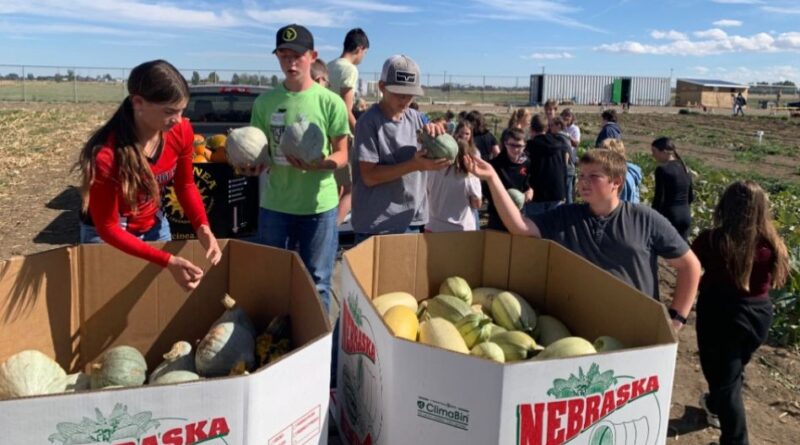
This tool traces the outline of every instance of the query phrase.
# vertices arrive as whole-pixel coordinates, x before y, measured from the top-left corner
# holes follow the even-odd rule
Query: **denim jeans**
[[[576,176],[575,173],[568,173],[566,176],[566,203],[569,204],[573,203],[573,199],[575,180]]]
[[[321,301],[327,313],[330,313],[331,281],[338,245],[337,229],[336,224],[337,208],[313,215],[294,215],[260,208],[258,224],[258,237],[259,243],[274,247],[298,251],[303,262],[313,279]]]
[[[376,235],[395,234],[422,233],[425,226],[410,226],[404,230],[406,231],[380,234],[361,233],[357,232],[354,235],[355,239],[354,240],[354,244],[358,244],[363,241],[371,237]]]
[[[563,201],[549,201],[545,202],[530,202],[526,203],[523,209],[525,215],[529,218],[531,218],[535,215],[543,213],[557,207],[563,203]]]
[[[151,229],[146,232],[139,234],[133,234],[143,241],[171,241],[171,235],[169,222],[163,212],[159,211],[156,216],[156,223]],[[103,242],[96,230],[96,226],[80,223],[79,243],[84,244],[91,244]],[[124,218],[120,218],[120,226],[125,229],[128,221]]]

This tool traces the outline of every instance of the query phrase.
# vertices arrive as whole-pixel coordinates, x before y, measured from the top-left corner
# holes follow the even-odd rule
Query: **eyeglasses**
[[[524,148],[525,146],[525,144],[517,144],[511,143],[507,143],[505,144],[507,148],[520,149]]]
[[[594,173],[592,174],[579,174],[577,178],[578,182],[583,181],[596,182],[602,179],[607,178],[608,178],[608,176],[603,174]]]

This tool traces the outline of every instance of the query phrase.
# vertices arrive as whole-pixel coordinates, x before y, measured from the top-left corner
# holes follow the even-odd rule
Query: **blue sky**
[[[362,72],[379,71],[383,60],[394,53],[407,53],[419,63],[424,75],[527,76],[534,72],[663,76],[686,77],[717,78],[742,82],[790,80],[800,83],[800,0],[604,0],[600,1],[524,0],[407,0],[403,2],[356,0],[263,1],[259,0],[190,1],[126,0],[0,0],[0,64],[127,67],[155,58],[164,58],[183,69],[278,70],[273,54],[275,29],[293,21],[307,26],[313,32],[321,58],[327,61],[339,55],[344,34],[350,27],[363,27],[371,39],[371,49],[361,67]],[[0,66],[0,74],[10,70]]]

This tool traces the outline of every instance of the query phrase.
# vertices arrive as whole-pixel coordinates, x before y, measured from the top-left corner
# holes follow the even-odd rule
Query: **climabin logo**
[[[99,409],[95,409],[95,419],[84,417],[79,423],[63,422],[56,425],[56,432],[48,437],[49,442],[60,445],[98,445],[102,444],[119,445],[191,445],[201,443],[211,445],[228,445],[226,438],[230,432],[227,420],[223,417],[194,421],[183,418],[155,418],[149,410],[130,415],[126,405],[116,404],[108,416],[103,415]]]
[[[553,387],[547,391],[547,395],[552,396],[556,401],[517,405],[517,445],[560,445],[581,438],[590,445],[655,445],[661,434],[662,411],[657,395],[660,385],[657,375],[641,378],[629,376],[615,376],[613,369],[601,373],[597,364],[593,363],[585,374],[581,367],[577,376],[573,374],[567,379],[557,379],[553,381]]]
[[[358,297],[352,293],[345,303],[342,313],[342,349],[345,353],[338,359],[342,361],[343,375],[341,385],[343,398],[339,414],[342,433],[351,445],[370,445],[376,442],[380,436],[382,425],[382,411],[380,405],[382,398],[382,379],[375,345],[373,341],[374,332],[368,319],[363,316],[358,305]]]
[[[448,403],[441,402],[424,397],[419,396],[417,402],[417,416],[435,422],[462,430],[469,431],[469,410],[464,409]]]

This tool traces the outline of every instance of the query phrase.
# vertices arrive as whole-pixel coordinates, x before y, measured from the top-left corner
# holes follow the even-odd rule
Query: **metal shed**
[[[559,102],[570,101],[576,104],[623,104],[655,106],[669,106],[671,98],[671,90],[670,79],[666,77],[636,77],[593,75],[536,74],[531,76],[530,95],[529,103],[533,105],[542,104],[550,98]]]

